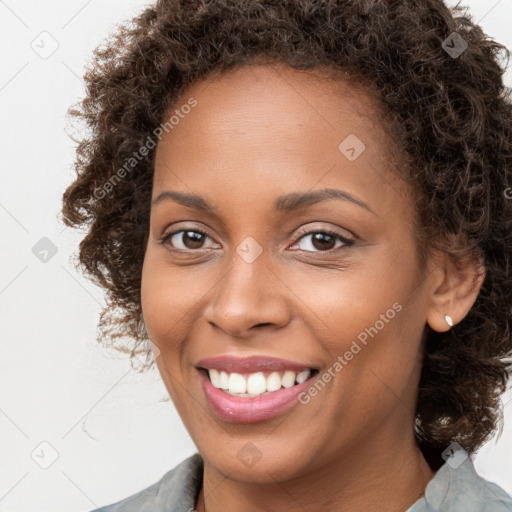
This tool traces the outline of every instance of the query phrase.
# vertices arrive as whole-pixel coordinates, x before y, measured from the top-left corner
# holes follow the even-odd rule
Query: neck
[[[428,465],[412,434],[407,440],[403,439],[395,446],[381,439],[371,445],[367,443],[364,450],[360,450],[362,443],[355,443],[357,449],[331,460],[326,464],[292,480],[282,481],[275,479],[268,483],[258,484],[236,481],[219,473],[205,461],[202,487],[199,496],[196,508],[197,512],[233,512],[241,510],[249,512],[273,511],[302,512],[306,510],[313,510],[355,512],[378,510],[382,512],[402,512],[410,507],[424,495],[425,488],[436,472]]]

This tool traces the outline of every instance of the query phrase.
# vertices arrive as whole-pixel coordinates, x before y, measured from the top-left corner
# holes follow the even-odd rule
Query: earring
[[[453,327],[453,321],[451,317],[452,316],[446,315],[445,316],[445,320],[450,327]]]

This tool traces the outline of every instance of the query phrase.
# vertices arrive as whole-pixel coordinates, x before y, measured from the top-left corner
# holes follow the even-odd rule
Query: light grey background
[[[196,450],[171,402],[156,370],[140,375],[132,370],[127,358],[101,348],[96,341],[96,326],[103,301],[102,291],[77,273],[69,261],[83,235],[61,225],[57,218],[63,191],[73,177],[74,144],[67,134],[66,109],[84,95],[82,76],[84,64],[91,58],[93,48],[113,29],[115,24],[133,16],[150,2],[131,0],[0,1],[0,29],[3,59],[0,80],[1,138],[1,161],[0,214],[3,248],[0,255],[1,356],[0,361],[0,512],[52,512],[86,511],[122,499],[151,484]],[[475,458],[478,472],[512,493],[512,402],[508,402],[503,436],[488,443]],[[488,33],[512,49],[512,0],[474,0],[465,2]],[[58,251],[44,263],[31,250],[46,236]],[[502,398],[505,403],[512,398],[509,392]],[[510,69],[506,81],[512,85]]]

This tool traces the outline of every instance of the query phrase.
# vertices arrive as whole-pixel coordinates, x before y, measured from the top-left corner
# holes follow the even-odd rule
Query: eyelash
[[[341,249],[346,246],[352,246],[355,242],[355,241],[344,236],[333,230],[327,229],[322,229],[320,230],[312,230],[299,232],[296,239],[292,244],[292,246],[298,243],[303,238],[306,236],[320,233],[329,235],[340,240],[345,245],[325,251],[303,251],[310,253],[322,253],[329,254]],[[206,237],[211,238],[206,232],[198,228],[188,229],[190,228],[183,228],[167,234],[160,239],[160,243],[163,245],[167,245],[169,240],[176,234],[184,232],[189,232],[198,233]],[[193,249],[173,249],[171,250],[195,252]]]

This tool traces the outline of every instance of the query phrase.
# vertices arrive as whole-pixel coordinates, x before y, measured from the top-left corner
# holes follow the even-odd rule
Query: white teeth
[[[267,390],[266,387],[266,378],[262,372],[258,372],[250,375],[247,380],[247,393],[255,396],[259,395],[263,393]]]
[[[220,373],[220,388],[225,390],[229,388],[229,377],[227,373],[228,372],[222,371]]]
[[[309,378],[311,372],[308,370],[306,370],[299,373],[298,374],[296,380],[299,384],[303,382]]]
[[[282,379],[282,385],[286,388],[292,387],[294,385],[296,376],[295,372],[291,371],[286,371]]]
[[[214,387],[220,388],[220,378],[218,370],[214,369],[210,369],[209,372],[210,379]]]
[[[266,377],[263,372],[258,372],[250,374],[230,373],[213,369],[208,369],[209,376],[214,387],[221,389],[232,395],[250,397],[258,396],[264,393],[276,391],[282,387],[289,388],[293,386],[296,382],[300,384],[309,378],[311,374],[311,370],[306,370],[299,372],[287,371],[281,376],[280,372],[275,371],[271,373]]]
[[[267,386],[267,391],[275,391],[281,388],[281,378],[279,373],[277,372],[273,372],[267,377],[267,381],[266,388]]]
[[[229,376],[229,393],[247,393],[247,382],[245,378],[241,374],[237,373],[231,373]]]

